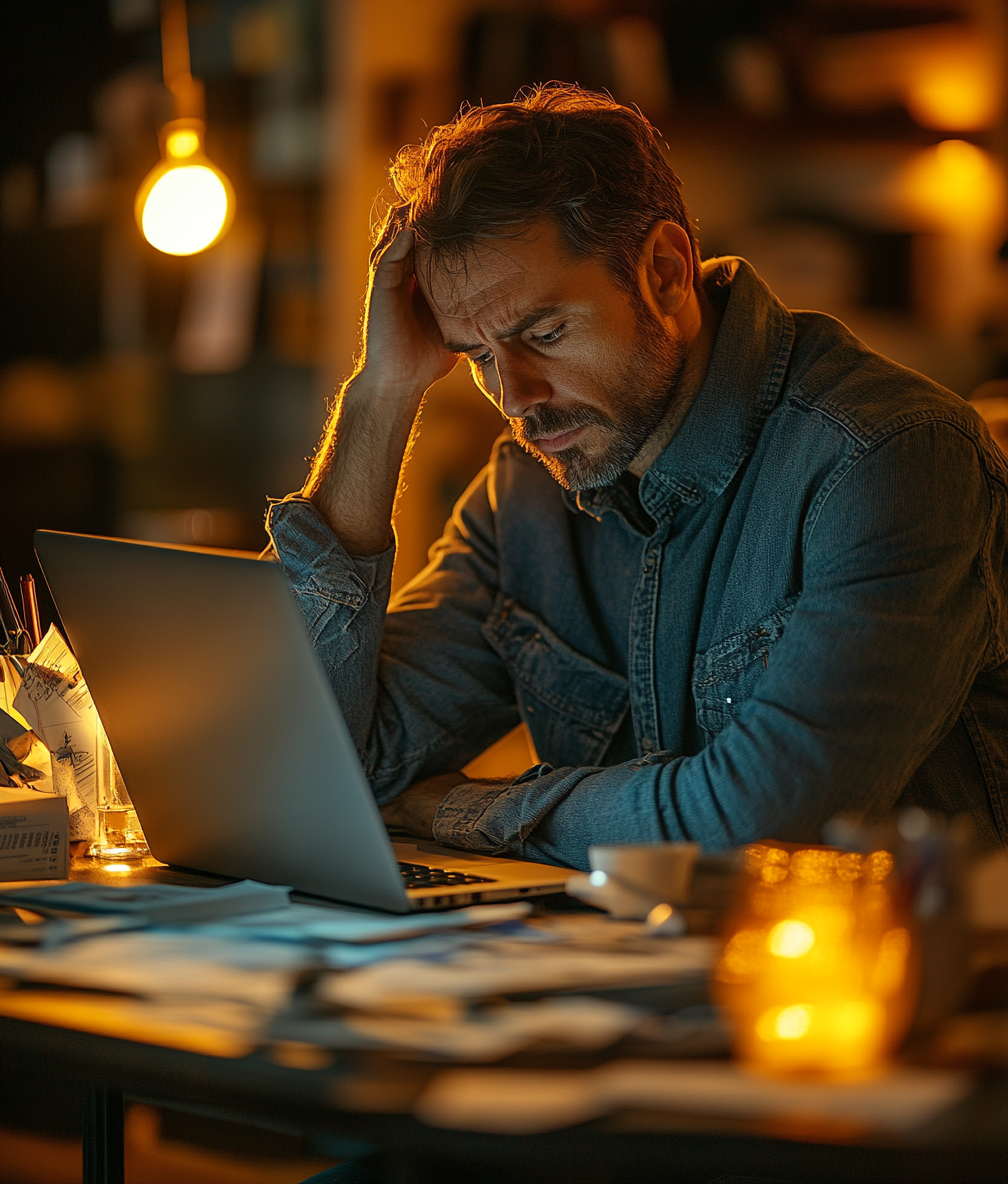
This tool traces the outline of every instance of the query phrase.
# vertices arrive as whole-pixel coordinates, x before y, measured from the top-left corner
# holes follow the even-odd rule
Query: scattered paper
[[[196,933],[160,933],[153,931],[135,931],[97,936],[53,950],[0,946],[0,975],[26,982],[52,983],[83,988],[120,992],[164,1000],[225,999],[259,1007],[264,1019],[289,998],[297,973],[314,964],[310,953],[293,946],[259,942],[223,943]]]
[[[93,841],[96,836],[97,814],[97,766],[105,740],[98,714],[75,657],[55,627],[51,625],[46,636],[24,662],[24,675],[13,705],[52,754],[68,744],[73,754],[73,768],[77,791],[67,794],[70,814],[70,841]]]
[[[594,1070],[557,1072],[502,1069],[447,1070],[432,1081],[414,1106],[417,1116],[434,1126],[517,1135],[539,1133],[587,1121],[617,1110],[653,1110],[728,1117],[840,1122],[860,1129],[903,1131],[923,1124],[970,1092],[971,1078],[965,1073],[900,1068],[866,1082],[845,1084],[760,1078],[731,1063],[674,1061],[618,1061]]]
[[[349,972],[322,976],[316,986],[316,995],[327,1003],[365,1010],[384,1006],[397,997],[438,997],[475,999],[535,991],[572,990],[678,982],[706,975],[714,963],[717,944],[712,938],[691,937],[677,940],[651,939],[652,948],[646,952],[619,949],[593,950],[572,945],[501,940],[462,950],[442,960],[429,962],[410,957],[390,960]]]
[[[277,1018],[267,1032],[272,1039],[295,1040],[335,1049],[360,1048],[391,1048],[451,1060],[494,1061],[533,1045],[545,1043],[560,1048],[597,1049],[607,1047],[640,1025],[645,1014],[635,1008],[592,998],[570,997],[494,1007],[475,1014],[444,1018],[430,1018],[374,1014],[311,1018]]]
[[[21,674],[12,658],[8,655],[0,654],[0,709],[9,715],[15,712],[14,702],[21,684]],[[18,664],[23,665],[24,659],[17,659]]]
[[[210,888],[199,888],[168,884],[143,884],[116,886],[76,881],[60,885],[23,888],[0,893],[0,904],[37,910],[43,912],[66,912],[98,915],[123,914],[149,924],[167,925],[188,924],[251,913],[260,913],[265,909],[286,905],[291,889],[247,880]]]
[[[396,941],[443,930],[495,925],[527,916],[532,907],[526,901],[517,903],[475,906],[443,912],[406,915],[389,915],[346,907],[330,907],[296,904],[282,910],[248,916],[214,927],[212,932],[218,937],[303,942],[337,942],[363,944]]]

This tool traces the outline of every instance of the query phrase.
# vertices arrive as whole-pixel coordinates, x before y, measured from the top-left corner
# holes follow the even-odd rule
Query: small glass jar
[[[90,849],[90,855],[103,861],[130,862],[143,859],[149,852],[141,827],[106,735],[101,728],[97,749],[96,776],[96,792],[98,812],[96,840]]]
[[[918,987],[917,951],[896,880],[892,853],[881,849],[865,855],[828,848],[762,843],[747,847],[737,900],[725,927],[726,944],[714,973],[712,990],[733,1028],[736,1054],[751,1067],[770,1073],[842,1077],[863,1076],[881,1068],[909,1030]]]

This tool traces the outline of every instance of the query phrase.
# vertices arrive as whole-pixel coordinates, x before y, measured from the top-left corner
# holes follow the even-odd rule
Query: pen
[[[33,577],[30,573],[21,577],[21,594],[25,626],[31,640],[32,650],[41,643],[41,629],[35,585]]]
[[[0,636],[0,649],[12,654],[20,651],[25,640],[26,635],[2,570],[0,569]]]

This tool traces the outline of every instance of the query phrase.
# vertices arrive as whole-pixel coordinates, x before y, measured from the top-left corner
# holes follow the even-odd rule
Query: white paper
[[[774,1079],[751,1075],[739,1066],[725,1062],[651,1061],[617,1061],[591,1071],[535,1071],[500,1069],[449,1070],[434,1079],[418,1100],[414,1113],[431,1125],[496,1133],[533,1134],[583,1122],[617,1110],[656,1110],[689,1114],[841,1122],[868,1130],[906,1130],[923,1124],[970,1092],[971,1078],[965,1073],[906,1068],[896,1069],[868,1081],[848,1084]]]
[[[97,792],[96,769],[104,736],[96,709],[75,657],[55,627],[51,625],[49,631],[25,662],[25,674],[13,705],[52,754],[68,743],[73,752],[77,797],[67,796],[70,815],[69,841],[93,841],[96,836],[97,816]]]
[[[121,992],[160,999],[225,999],[244,1003],[270,1011],[280,1006],[290,994],[296,973],[313,963],[310,953],[296,947],[264,942],[222,943],[206,935],[141,931],[101,935],[48,950],[0,946],[0,975],[25,981],[55,983],[69,986]]]
[[[345,973],[324,975],[316,986],[316,995],[327,1003],[364,1010],[384,1007],[397,998],[419,996],[473,999],[534,991],[629,986],[682,981],[708,973],[714,962],[717,944],[713,939],[695,937],[676,940],[652,939],[653,948],[647,952],[614,948],[605,950],[586,949],[569,943],[551,944],[501,940],[463,949],[443,960],[426,962],[410,957],[386,961]]]
[[[526,902],[468,907],[444,912],[406,915],[389,915],[346,907],[325,907],[293,903],[289,908],[245,916],[213,925],[212,933],[218,937],[299,942],[338,942],[367,944],[394,941],[443,930],[498,924],[527,916],[532,907]]]
[[[275,1039],[297,1040],[330,1048],[384,1047],[411,1051],[449,1060],[498,1060],[524,1048],[544,1042],[566,1048],[595,1049],[607,1047],[642,1023],[643,1013],[634,1008],[598,999],[573,997],[495,1007],[477,1015],[443,1019],[381,1015],[348,1015],[337,1018],[301,1019],[278,1018],[268,1032]]]
[[[4,711],[9,715],[13,714],[16,719],[18,714],[14,708],[14,702],[21,684],[21,678],[10,657],[0,654],[0,710]]]

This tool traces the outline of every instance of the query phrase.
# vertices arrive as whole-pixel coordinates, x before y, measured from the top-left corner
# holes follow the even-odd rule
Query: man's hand
[[[382,815],[387,825],[398,827],[419,838],[432,839],[434,819],[441,804],[452,790],[467,782],[466,777],[461,772],[438,775],[415,783],[396,798],[381,808]]]
[[[362,366],[354,377],[344,386],[304,489],[348,552],[353,555],[373,555],[385,549],[390,542],[392,511],[404,454],[424,392],[454,367],[458,356],[445,350],[438,327],[414,277],[414,232],[402,228],[389,243],[374,252],[367,299]]]
[[[414,276],[414,232],[409,229],[401,229],[386,246],[375,248],[370,275],[365,317],[363,363],[360,371],[376,389],[414,404],[414,414],[424,391],[453,368],[459,357],[445,350],[439,329]]]

